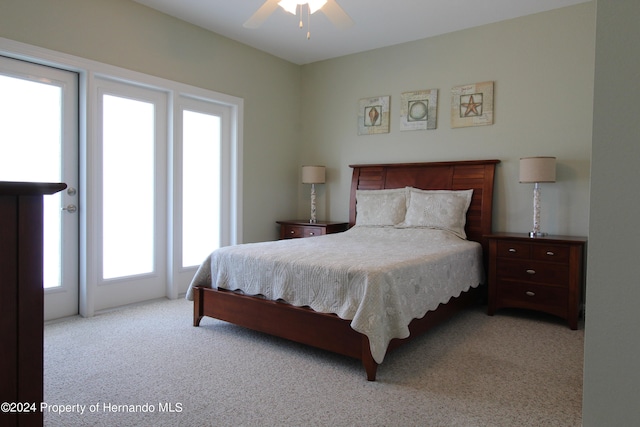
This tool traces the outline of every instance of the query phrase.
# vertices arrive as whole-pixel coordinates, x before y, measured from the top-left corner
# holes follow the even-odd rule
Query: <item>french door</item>
[[[48,182],[65,182],[69,187],[62,192],[44,198],[44,236],[43,283],[45,295],[45,320],[78,314],[78,250],[79,210],[78,187],[78,75],[75,73],[0,56],[0,180],[7,181]]]
[[[211,251],[222,245],[232,243],[231,229],[221,224],[231,224],[232,186],[228,183],[232,168],[231,139],[232,109],[219,103],[183,94],[171,94],[165,90],[96,76],[97,128],[96,185],[94,191],[97,200],[96,271],[98,278],[93,297],[94,309],[98,310],[165,296],[174,298],[185,291],[197,267]]]
[[[243,99],[0,38],[0,180],[66,182],[69,189],[45,199],[45,257],[44,261],[45,315],[46,320],[77,314],[89,317],[102,310],[161,297],[176,298],[185,292],[200,262],[216,247],[242,242],[242,147]],[[29,58],[32,63],[14,58]]]
[[[95,190],[98,201],[97,221],[98,285],[95,291],[95,309],[97,310],[165,296],[167,288],[166,270],[167,262],[167,181],[168,105],[166,92],[154,90],[109,79],[96,78],[98,119],[97,130],[98,163],[96,170],[99,184]]]

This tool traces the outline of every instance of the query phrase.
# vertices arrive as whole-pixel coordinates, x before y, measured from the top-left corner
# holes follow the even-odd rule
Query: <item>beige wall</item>
[[[588,235],[589,189],[595,37],[595,2],[580,5],[336,59],[303,66],[301,163],[319,163],[328,166],[328,184],[319,189],[319,219],[348,220],[350,163],[434,161],[457,159],[495,158],[502,160],[496,179],[495,230],[528,232],[532,225],[532,184],[518,184],[519,157],[542,155],[557,156],[557,183],[542,186],[542,228],[551,233]],[[495,124],[491,126],[451,129],[450,122],[451,89],[454,85],[495,80]],[[426,131],[399,131],[401,92],[439,88],[438,129]],[[359,99],[379,95],[391,95],[391,130],[388,135],[357,136],[357,112]],[[300,214],[308,212],[308,188],[301,187],[299,208]]]
[[[0,37],[13,40],[232,95],[244,98],[244,241],[256,241],[276,238],[276,218],[290,217],[296,208],[298,145],[300,67],[127,0],[0,0]]]

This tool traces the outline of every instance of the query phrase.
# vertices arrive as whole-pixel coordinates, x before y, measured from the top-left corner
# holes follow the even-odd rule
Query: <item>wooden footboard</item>
[[[199,326],[201,319],[206,316],[226,321],[237,325],[361,360],[369,381],[375,381],[378,366],[371,354],[368,337],[350,328],[350,321],[344,320],[333,314],[319,313],[305,307],[296,307],[286,303],[238,294],[227,290],[196,287],[194,291],[194,326]],[[411,337],[404,339],[393,339],[389,345],[388,351],[398,347],[443,321],[465,308],[480,301],[480,290],[473,289],[457,298],[452,298],[448,304],[441,304],[436,311],[428,312],[422,319],[414,319],[409,326]]]
[[[371,356],[368,338],[352,329],[349,322],[331,314],[319,313],[305,307],[296,307],[286,303],[238,294],[227,290],[196,287],[194,294],[194,326],[198,326],[203,316],[211,317],[229,322],[244,327],[326,350],[361,360],[367,373],[367,378],[371,381],[375,380],[377,364]]]

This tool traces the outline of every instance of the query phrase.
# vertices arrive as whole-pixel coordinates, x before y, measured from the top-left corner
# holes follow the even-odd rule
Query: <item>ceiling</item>
[[[425,38],[459,30],[586,2],[591,0],[336,0],[342,9],[353,19],[354,25],[346,29],[339,29],[333,25],[321,10],[312,15],[309,29],[305,18],[303,31],[298,26],[299,19],[278,7],[260,27],[255,29],[244,28],[243,24],[262,6],[265,0],[134,0],[134,1],[297,64],[304,64]],[[308,29],[311,34],[310,40],[306,37]]]

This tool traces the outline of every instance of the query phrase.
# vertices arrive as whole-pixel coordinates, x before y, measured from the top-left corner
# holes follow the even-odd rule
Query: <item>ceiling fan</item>
[[[312,14],[320,9],[334,25],[341,29],[348,28],[353,25],[353,21],[337,3],[336,0],[309,0],[305,1],[289,0],[266,0],[263,5],[242,25],[247,28],[257,28],[280,6],[288,12],[293,14],[297,14],[298,9],[302,10],[302,6],[306,4],[308,8],[308,15]],[[302,19],[299,26],[302,27]]]

